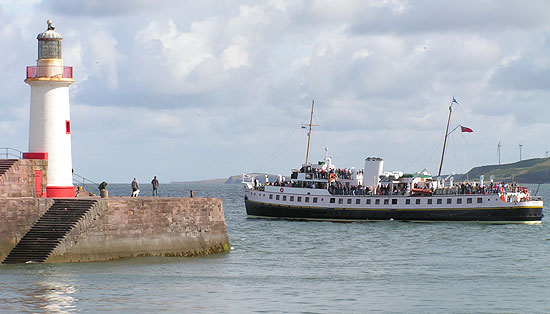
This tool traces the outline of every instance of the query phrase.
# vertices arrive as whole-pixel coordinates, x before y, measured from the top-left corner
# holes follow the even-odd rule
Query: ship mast
[[[305,165],[309,164],[308,163],[310,146],[310,140],[311,136],[312,126],[318,126],[312,124],[312,120],[314,107],[314,100],[312,100],[312,105],[311,109],[310,120],[309,124],[303,124],[304,126],[308,126],[308,140],[307,145],[306,156]]]
[[[452,105],[455,101],[458,105],[458,103],[454,97],[450,105],[449,106],[449,112],[447,124],[445,134],[442,153],[439,169],[438,174],[439,177],[441,175],[442,165],[443,163],[445,150],[448,133],[448,132],[450,121],[452,110]]]

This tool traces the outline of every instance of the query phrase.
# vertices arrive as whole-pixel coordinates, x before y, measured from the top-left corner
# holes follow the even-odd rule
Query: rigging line
[[[452,142],[452,153],[454,161],[454,164],[455,170],[459,170],[458,169],[460,166],[458,162],[457,153],[457,147],[455,137],[453,133]],[[449,173],[450,174],[453,170],[450,170]]]
[[[434,141],[431,146],[424,150],[422,154],[418,155],[414,162],[408,167],[415,167],[415,171],[429,167],[430,164],[439,162],[437,150],[440,148],[438,143]],[[418,162],[421,158],[424,162],[418,166]]]
[[[447,136],[448,136],[452,135],[451,140],[453,141],[448,140],[447,142],[450,143],[452,142],[453,155],[454,159],[455,170],[457,170],[457,165],[462,166],[463,165],[458,165],[456,154],[457,150],[456,143],[456,139],[455,134],[457,133],[454,133],[458,128],[462,126],[459,122],[458,124],[458,119],[453,115],[450,120],[452,124],[453,124],[457,125],[450,131],[448,131]],[[455,114],[456,116],[456,111]]]
[[[278,152],[281,148],[288,140],[291,137],[296,133],[296,131],[301,129],[305,122],[303,120],[302,123],[297,126],[281,143],[263,162],[259,164],[257,169],[261,169],[265,168],[269,164],[278,156],[281,154]],[[289,148],[287,146],[287,148],[285,150]]]
[[[466,139],[466,138],[462,133],[462,137],[463,137],[466,144],[470,152],[475,164],[477,165],[479,164],[472,149],[471,148],[471,147]]]
[[[440,144],[439,143],[435,143],[434,138],[436,134],[436,132],[430,132],[430,135],[428,139],[421,142],[421,144],[417,146],[417,149],[415,153],[411,155],[411,156],[408,161],[407,160],[402,168],[402,169],[406,169],[412,166],[416,163],[417,163],[420,158],[424,157],[425,154],[429,149],[431,151],[435,150],[435,146]],[[427,148],[429,143],[431,143],[431,147]],[[424,154],[421,154],[422,151],[425,152]],[[426,165],[421,166],[425,168]]]
[[[268,165],[270,163],[278,156],[279,156],[278,152],[283,146],[294,134],[297,130],[301,129],[301,126],[297,126],[299,127],[293,129],[291,133],[287,136],[275,150],[270,154],[268,156],[262,163],[260,163],[256,169],[262,169]]]

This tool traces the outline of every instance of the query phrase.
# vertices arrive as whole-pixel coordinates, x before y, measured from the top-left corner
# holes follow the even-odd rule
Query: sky
[[[48,18],[63,37],[63,64],[73,67],[75,82],[70,88],[73,165],[75,172],[95,182],[129,182],[135,177],[146,183],[155,175],[163,182],[224,178],[244,173],[259,172],[287,175],[306,161],[307,130],[300,127],[309,121],[312,100],[315,104],[310,159],[313,163],[325,157],[325,147],[337,168],[363,167],[365,157],[383,157],[385,170],[420,171],[426,168],[433,174],[437,173],[451,100],[456,97],[449,129],[462,124],[475,132],[462,134],[460,128],[449,135],[442,173],[464,173],[473,167],[498,163],[497,146],[501,142],[501,163],[515,162],[521,159],[545,157],[550,149],[550,105],[550,1],[467,0],[463,1],[340,0],[193,1],[171,0],[74,1],[70,0],[0,0],[1,37],[0,80],[0,146],[27,151],[30,87],[24,83],[26,67],[37,64],[37,35],[47,29]]]

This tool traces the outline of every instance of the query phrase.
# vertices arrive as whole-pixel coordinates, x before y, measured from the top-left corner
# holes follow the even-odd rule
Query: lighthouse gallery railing
[[[50,77],[67,78],[73,78],[73,67],[63,66],[27,66],[26,75],[27,79],[32,78]]]

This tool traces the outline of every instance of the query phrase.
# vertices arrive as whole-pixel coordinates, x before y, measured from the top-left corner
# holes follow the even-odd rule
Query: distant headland
[[[461,175],[455,175],[455,180],[461,180],[465,178],[474,179],[484,175],[485,180],[489,180],[490,176],[494,175],[494,181],[498,182],[502,181],[507,182],[516,181],[521,183],[536,184],[550,183],[550,158],[532,158],[534,159],[529,159],[507,164],[479,166],[473,168],[465,174]]]
[[[455,181],[461,181],[465,179],[475,179],[483,175],[485,180],[488,181],[492,175],[495,182],[510,182],[515,181],[526,184],[537,184],[550,183],[550,158],[533,158],[512,163],[497,165],[490,165],[474,167],[465,174],[455,174]],[[196,183],[235,184],[240,184],[242,180],[242,175],[234,175],[227,178],[179,182],[171,182],[174,184]],[[259,177],[269,176],[270,181],[277,181],[278,175],[262,173],[253,173],[252,175]]]

